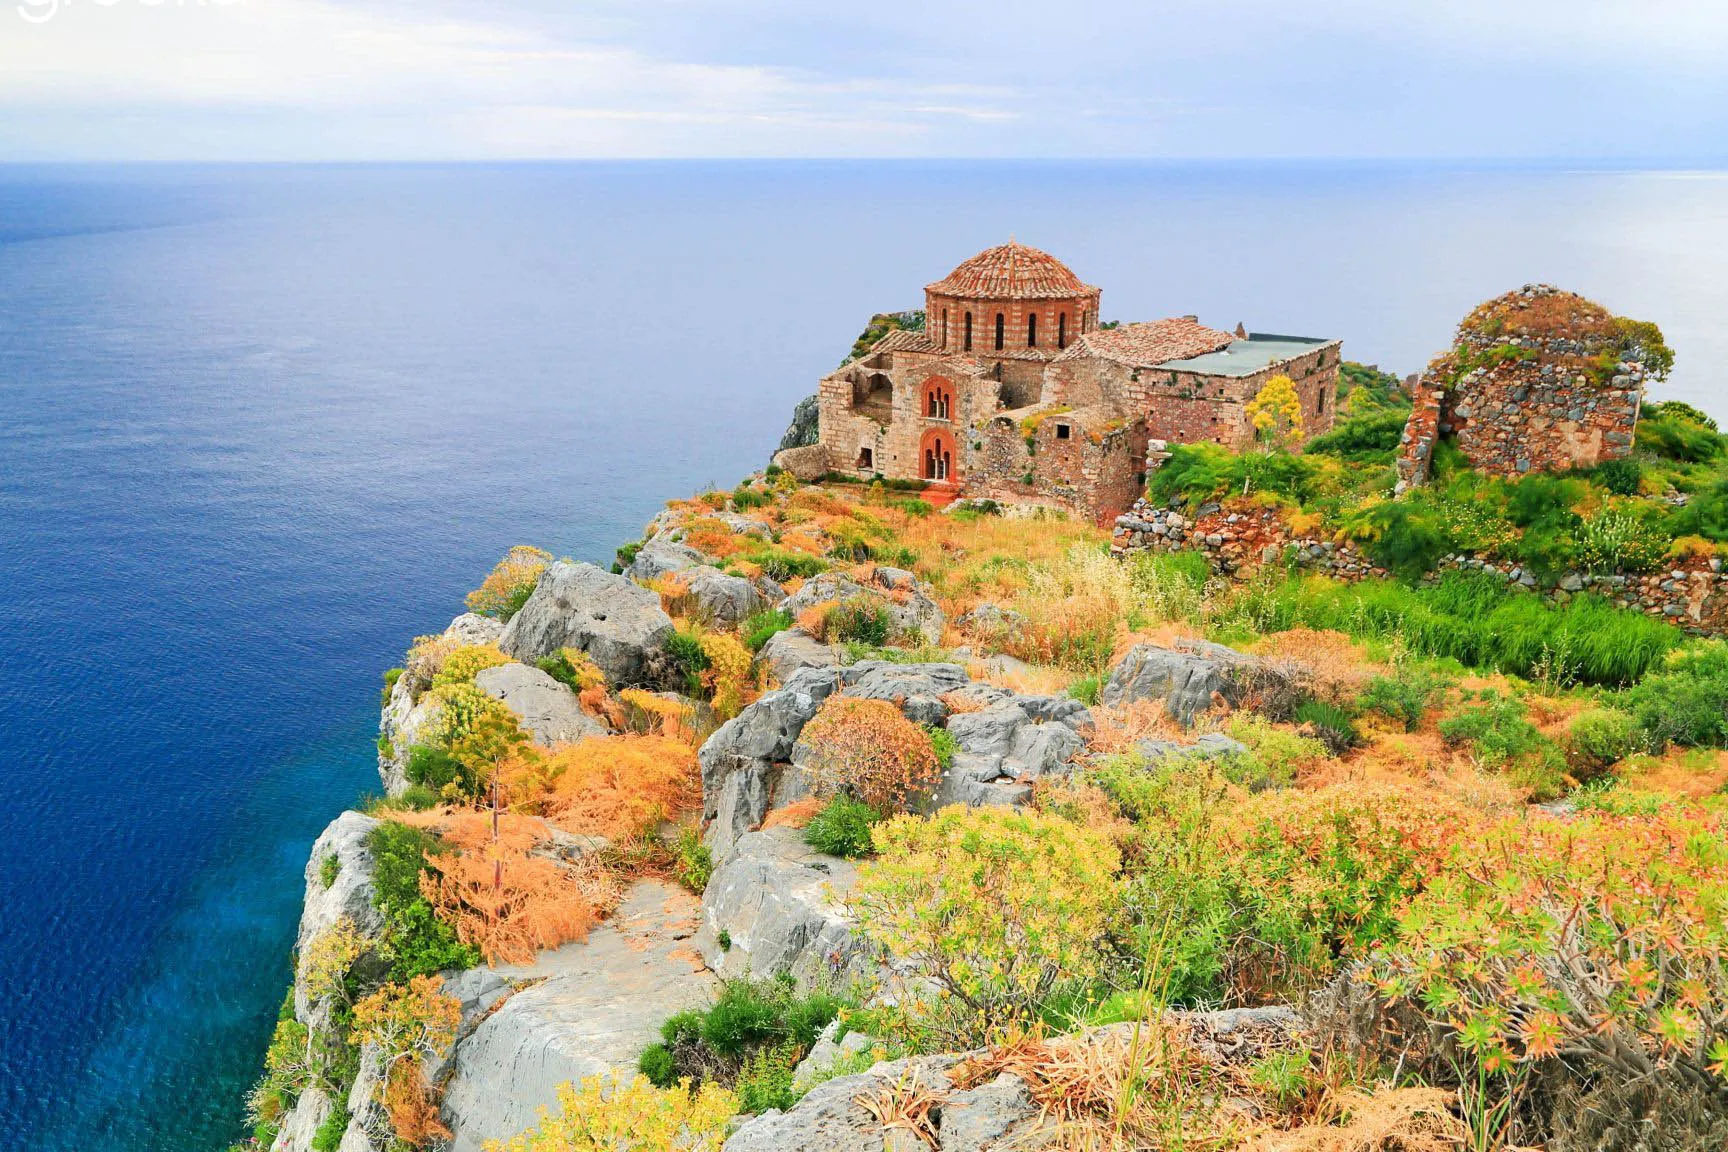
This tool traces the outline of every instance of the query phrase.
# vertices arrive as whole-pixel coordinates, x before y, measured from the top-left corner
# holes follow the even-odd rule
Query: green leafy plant
[[[1465,699],[1471,701],[1438,724],[1440,733],[1448,742],[1468,746],[1483,766],[1502,769],[1541,800],[1554,797],[1564,788],[1565,761],[1559,749],[1528,721],[1524,703],[1489,688]]]
[[[414,976],[432,974],[444,970],[476,967],[482,960],[478,950],[457,940],[454,929],[438,917],[421,892],[420,879],[427,856],[444,850],[430,832],[384,819],[367,836],[373,859],[373,902],[382,917],[384,928],[381,950],[390,965],[389,980],[404,985]]]
[[[768,609],[753,614],[746,618],[738,630],[746,646],[752,653],[759,652],[774,635],[794,626],[792,614],[782,609]]]
[[[1406,731],[1415,731],[1427,711],[1440,703],[1454,683],[1452,679],[1425,667],[1415,666],[1401,669],[1396,674],[1376,676],[1366,684],[1357,702],[1360,709],[1376,712],[1402,723]]]
[[[804,829],[804,841],[818,851],[830,855],[851,858],[865,857],[873,853],[872,829],[883,817],[868,804],[842,793],[834,796],[810,821]]]
[[[835,605],[828,613],[826,627],[828,635],[835,640],[870,645],[882,645],[888,642],[892,634],[892,619],[886,606],[869,597],[853,596]]]

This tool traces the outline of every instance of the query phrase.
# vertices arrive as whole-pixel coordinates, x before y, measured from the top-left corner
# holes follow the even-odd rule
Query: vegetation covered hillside
[[[1141,553],[1118,561],[1095,526],[975,503],[942,510],[884,485],[803,486],[773,469],[736,487],[673,502],[616,566],[643,579],[676,625],[664,644],[673,691],[618,686],[578,650],[539,663],[575,694],[603,733],[548,748],[529,742],[513,713],[474,685],[509,659],[494,645],[425,639],[391,680],[445,706],[408,755],[408,786],[377,805],[389,971],[369,975],[321,953],[339,1024],[316,1049],[288,1014],[255,1101],[261,1145],[308,1084],[353,1085],[356,1050],[381,1043],[397,1057],[379,1086],[397,1147],[443,1146],[435,1067],[455,1037],[451,1002],[434,972],[522,958],[586,934],[644,874],[675,878],[702,894],[716,867],[700,823],[711,733],[748,709],[782,708],[777,682],[828,664],[903,668],[909,683],[950,685],[938,697],[830,695],[803,720],[793,761],[809,788],[761,820],[858,872],[839,900],[864,954],[894,961],[868,978],[809,982],[758,971],[725,983],[709,1008],[669,1014],[632,1075],[571,1083],[541,1125],[497,1146],[514,1152],[722,1147],[742,1114],[838,1107],[879,1146],[951,1148],[953,1098],[1009,1074],[1032,1099],[1013,1147],[1198,1149],[1704,1149],[1728,1145],[1728,646],[1582,593],[1557,607],[1481,574],[1340,584],[1269,564],[1246,583],[1214,577],[1198,553]],[[1385,501],[1400,398],[1388,378],[1358,370],[1346,421],[1302,455],[1181,448],[1153,483],[1160,498],[1263,500],[1368,544],[1392,570],[1420,570],[1432,554],[1468,547],[1546,568],[1711,550],[1725,536],[1709,501],[1728,498],[1728,455],[1706,418],[1675,404],[1651,412],[1636,461],[1586,474],[1492,482],[1448,466],[1431,490],[1398,505]],[[1020,806],[934,806],[931,789],[975,748],[976,716],[1006,703],[1083,733],[1061,770],[1000,783],[1025,795]],[[550,557],[518,549],[473,596],[472,607],[504,619],[524,609]],[[1178,659],[1209,687],[1182,710],[1128,669]],[[708,568],[772,594],[747,615],[717,611]],[[1273,1023],[1221,1043],[1212,1011],[1231,1007]],[[570,835],[607,838],[570,867],[555,847]],[[645,574],[675,544],[706,565]],[[821,1089],[874,1066],[892,1070],[832,1097]],[[814,1072],[805,1058],[852,1035],[863,1038]],[[734,1148],[826,1146],[754,1137],[744,1124]],[[966,1053],[923,1082],[916,1057]]]

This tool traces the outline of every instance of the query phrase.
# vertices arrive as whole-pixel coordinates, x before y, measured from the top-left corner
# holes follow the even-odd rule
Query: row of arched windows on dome
[[[1000,351],[1006,348],[1006,313],[997,312],[994,319],[994,349]],[[973,351],[973,312],[965,311],[963,317],[962,351]],[[1066,310],[1056,314],[1056,349],[1065,349],[1068,339]],[[1027,317],[1026,348],[1038,348],[1038,314],[1032,313]],[[944,308],[941,313],[941,346],[946,349],[949,345],[949,318],[948,309]],[[1081,331],[1087,329],[1086,314],[1081,315]]]

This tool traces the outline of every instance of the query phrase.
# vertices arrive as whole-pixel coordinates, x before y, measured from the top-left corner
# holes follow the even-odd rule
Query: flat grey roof
[[[1182,360],[1168,361],[1154,366],[1161,369],[1221,376],[1246,376],[1283,361],[1311,352],[1317,347],[1334,342],[1329,339],[1251,333],[1247,338],[1233,341],[1222,350]]]

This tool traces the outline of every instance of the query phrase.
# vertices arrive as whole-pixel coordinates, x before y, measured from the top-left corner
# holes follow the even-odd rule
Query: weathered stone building
[[[1547,285],[1528,285],[1480,305],[1459,325],[1452,349],[1435,360],[1413,391],[1414,405],[1397,461],[1401,489],[1427,480],[1437,440],[1452,437],[1474,469],[1504,476],[1587,467],[1631,455],[1647,370],[1643,333],[1655,330],[1619,318],[1581,296]]]
[[[1192,316],[1102,329],[1099,320],[1100,292],[1047,253],[1014,242],[979,253],[927,288],[923,331],[893,331],[819,384],[819,445],[791,450],[785,463],[808,474],[821,471],[924,480],[959,495],[1052,505],[1103,521],[1128,508],[1142,490],[1149,442],[1209,440],[1244,448],[1254,437],[1245,406],[1274,375],[1287,375],[1295,382],[1307,436],[1331,428],[1339,358],[1339,341],[1221,331],[1203,326]]]

